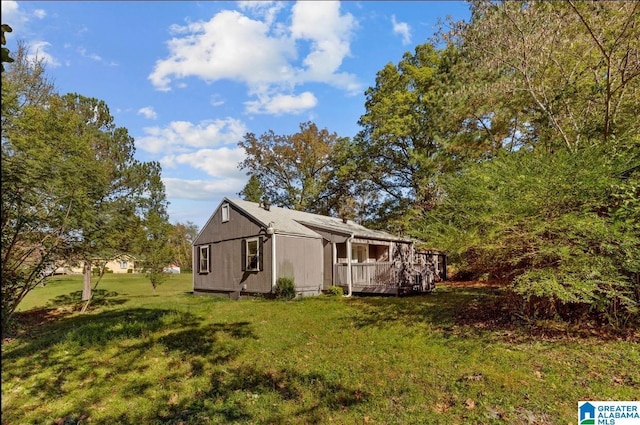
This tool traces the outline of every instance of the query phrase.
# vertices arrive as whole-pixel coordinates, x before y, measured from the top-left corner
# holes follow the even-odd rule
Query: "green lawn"
[[[410,297],[355,297],[347,299],[324,296],[286,302],[257,299],[234,301],[190,295],[190,275],[174,276],[153,293],[149,282],[137,275],[107,275],[99,285],[94,303],[87,314],[79,315],[81,276],[58,278],[45,287],[35,289],[21,307],[19,332],[2,346],[2,424],[13,424],[363,424],[577,424],[577,405],[580,400],[637,400],[640,395],[640,348],[637,339],[596,336],[574,336],[571,330],[550,323],[547,330],[514,327],[481,312],[498,304],[499,290],[442,285],[435,294]]]

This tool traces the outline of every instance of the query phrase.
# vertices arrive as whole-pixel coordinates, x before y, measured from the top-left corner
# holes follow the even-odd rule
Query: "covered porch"
[[[419,262],[414,262],[413,246],[409,243],[360,239],[354,239],[334,244],[334,258],[332,270],[332,284],[343,288],[347,293],[350,286],[353,293],[371,293],[399,295],[414,292],[429,292],[435,285],[435,277],[429,276],[425,267]]]

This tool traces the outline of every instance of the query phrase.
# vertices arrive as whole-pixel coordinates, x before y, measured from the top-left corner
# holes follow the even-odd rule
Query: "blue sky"
[[[359,130],[357,123],[364,110],[364,91],[375,84],[376,73],[388,62],[397,63],[404,54],[430,38],[436,30],[438,20],[449,16],[456,20],[469,19],[468,4],[461,2],[376,1],[358,2],[301,1],[296,2],[242,1],[238,2],[144,1],[134,2],[82,1],[2,1],[2,22],[11,25],[14,31],[7,36],[8,47],[13,50],[18,39],[31,45],[31,53],[47,61],[47,73],[60,93],[74,92],[106,101],[118,126],[127,128],[136,141],[136,157],[144,161],[159,161],[162,166],[171,222],[192,222],[202,228],[223,197],[236,197],[247,181],[246,173],[236,167],[245,154],[236,144],[249,132],[260,135],[272,129],[276,134],[292,134],[298,131],[300,123],[310,121],[343,137],[353,137]]]

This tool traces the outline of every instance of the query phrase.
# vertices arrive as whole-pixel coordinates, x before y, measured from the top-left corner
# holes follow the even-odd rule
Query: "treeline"
[[[390,63],[378,72],[374,86],[366,91],[366,111],[359,122],[362,129],[353,139],[340,137],[306,122],[294,136],[247,134],[240,144],[249,155],[241,165],[252,178],[241,194],[254,201],[266,196],[279,205],[320,213],[347,216],[368,225],[416,237],[432,247],[446,249],[460,276],[502,281],[520,301],[520,312],[529,316],[598,317],[616,325],[637,323],[640,292],[640,81],[640,2],[510,2],[472,1],[470,22],[447,22],[437,36],[404,55],[397,64]]]

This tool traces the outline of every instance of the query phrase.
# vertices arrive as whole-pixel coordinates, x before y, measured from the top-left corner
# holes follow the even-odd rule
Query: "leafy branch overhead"
[[[4,47],[6,44],[5,32],[12,32],[12,28],[6,24],[1,24],[1,43],[3,47],[1,49],[1,61],[0,65],[1,67],[1,71],[4,72],[4,63],[10,63],[14,62],[14,59],[10,57],[10,52],[8,48]]]

